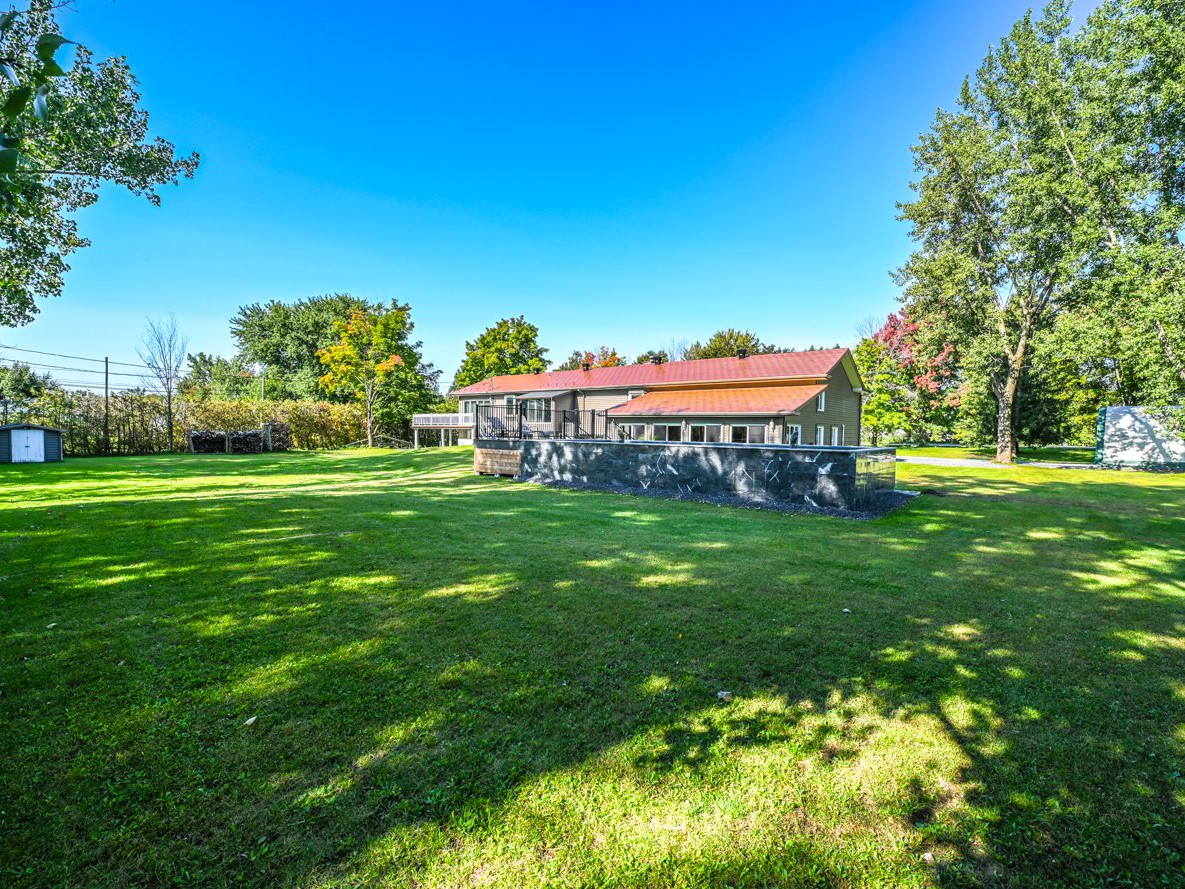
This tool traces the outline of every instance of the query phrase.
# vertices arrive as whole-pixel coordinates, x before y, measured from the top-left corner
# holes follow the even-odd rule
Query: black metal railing
[[[611,424],[604,411],[581,410],[542,410],[524,403],[511,407],[496,405],[481,405],[476,410],[476,437],[488,439],[604,439],[610,437]]]

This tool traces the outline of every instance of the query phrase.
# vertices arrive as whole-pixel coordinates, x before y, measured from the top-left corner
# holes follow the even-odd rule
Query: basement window
[[[653,440],[658,441],[662,441],[677,442],[682,440],[682,428],[681,424],[655,424]]]

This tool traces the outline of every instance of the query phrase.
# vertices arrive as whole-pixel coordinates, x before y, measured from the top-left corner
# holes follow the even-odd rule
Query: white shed
[[[0,463],[28,463],[57,462],[63,460],[62,430],[36,424],[18,423],[0,426]]]

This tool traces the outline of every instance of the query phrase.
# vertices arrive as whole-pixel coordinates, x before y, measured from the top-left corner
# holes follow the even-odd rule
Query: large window
[[[467,416],[472,416],[481,412],[481,408],[490,406],[490,399],[475,399],[471,400],[462,400],[460,403],[460,414]]]
[[[643,440],[645,437],[645,424],[639,423],[619,424],[618,431],[619,435],[622,440]]]
[[[733,424],[731,428],[731,439],[732,443],[746,444],[758,444],[765,443],[766,439],[766,427],[763,425],[737,425]]]
[[[536,399],[529,399],[524,402],[525,406],[526,420],[530,423],[544,423],[551,422],[552,418],[552,403],[551,399],[541,398]]]
[[[681,424],[655,424],[653,428],[653,440],[658,441],[666,441],[677,442],[682,440],[682,428]]]
[[[719,424],[692,424],[689,428],[689,441],[696,442],[717,443],[721,441],[722,426]]]
[[[788,445],[797,446],[802,444],[802,429],[801,425],[788,424],[785,426],[784,443]]]

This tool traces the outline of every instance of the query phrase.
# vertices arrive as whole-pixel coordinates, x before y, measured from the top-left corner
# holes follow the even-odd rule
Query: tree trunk
[[[996,462],[1008,464],[1013,463],[1017,455],[1017,445],[1015,433],[1015,406],[1020,377],[1023,364],[1023,356],[1019,354],[1010,360],[1007,374],[1003,384],[994,387],[998,405],[997,418],[997,437]]]

